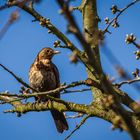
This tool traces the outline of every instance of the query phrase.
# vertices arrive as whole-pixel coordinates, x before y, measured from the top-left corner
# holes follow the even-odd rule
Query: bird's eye
[[[50,52],[48,49],[47,52]]]

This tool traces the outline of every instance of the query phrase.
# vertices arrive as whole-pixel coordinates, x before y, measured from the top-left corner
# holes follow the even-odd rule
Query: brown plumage
[[[56,66],[52,62],[51,60],[54,55],[60,53],[57,51],[52,50],[54,49],[48,48],[43,48],[38,54],[33,64],[31,65],[29,73],[29,80],[31,87],[32,87],[38,91],[41,92],[52,90],[60,86],[59,72]],[[51,110],[51,113],[53,117],[56,127],[58,131],[58,132],[62,133],[64,130],[68,130],[68,126],[67,122],[63,113],[56,110]],[[44,95],[40,97],[36,97],[38,98],[36,100],[40,102],[47,102],[47,100]],[[55,95],[56,98],[60,98],[60,94],[58,93],[59,94]]]

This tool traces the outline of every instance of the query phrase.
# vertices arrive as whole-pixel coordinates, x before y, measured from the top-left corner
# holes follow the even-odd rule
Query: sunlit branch
[[[74,93],[77,92],[81,92],[90,91],[92,89],[88,88],[87,89],[83,89],[71,90],[63,90],[65,91],[60,94]]]
[[[136,77],[135,79],[124,81],[122,81],[119,83],[114,84],[119,87],[120,87],[125,84],[131,84],[136,82],[140,82],[140,77]]]
[[[79,113],[78,114],[69,116],[66,116],[67,119],[73,119],[82,117],[86,114]]]

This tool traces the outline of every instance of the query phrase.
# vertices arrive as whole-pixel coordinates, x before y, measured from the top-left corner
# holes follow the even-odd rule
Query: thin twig
[[[82,11],[86,5],[88,1],[89,0],[84,0],[82,4],[80,6],[72,7],[72,10],[79,10],[81,13]]]
[[[5,24],[2,28],[1,30],[0,28],[0,39],[2,39],[2,38],[5,34],[9,28],[14,22],[18,20],[19,16],[19,12],[18,14],[19,10],[17,9],[11,13],[10,16]]]
[[[103,45],[105,46],[101,46],[104,48],[103,53],[112,66],[114,68],[121,78],[123,78],[126,82],[126,80],[130,80],[132,77],[129,73],[122,65],[118,59],[109,48],[109,46]],[[133,85],[136,90],[139,91],[140,89],[140,85],[136,83],[136,84]]]
[[[136,82],[140,82],[140,77],[138,77],[136,78],[131,80],[123,81],[119,83],[114,84],[119,87],[120,87],[125,84],[131,84]]]
[[[78,114],[69,116],[66,116],[67,119],[73,119],[82,117],[86,114],[79,113]]]
[[[32,89],[32,90],[37,92],[37,90],[36,90],[23,81],[20,77],[16,76],[13,72],[4,66],[5,65],[0,64],[1,67],[9,73],[20,83],[24,86],[28,88]]]
[[[10,7],[16,4],[22,4],[28,2],[30,0],[25,0],[15,1],[13,0],[13,2],[8,2],[1,6],[0,7],[0,12],[1,10],[5,10],[5,9]]]
[[[140,45],[134,41],[132,42],[134,46],[135,45],[136,48],[140,49]]]
[[[83,118],[79,125],[77,125],[75,129],[64,139],[67,140],[71,137],[73,133],[79,129],[86,121],[90,116],[91,115],[88,115],[84,118]]]
[[[33,9],[34,1],[35,0],[31,0],[29,3],[29,7],[32,9]]]
[[[88,88],[87,89],[83,89],[73,90],[63,90],[65,91],[60,94],[63,94],[72,93],[79,92],[90,91],[92,89]]]
[[[118,11],[120,12],[114,17],[116,18],[114,18],[109,22],[107,26],[103,31],[104,35],[107,31],[108,32],[109,27],[110,27],[113,22],[118,20],[118,19],[122,14],[123,13],[130,7],[135,4],[135,3],[140,1],[140,0],[135,0],[130,3],[124,8]]]
[[[20,98],[25,97],[27,99],[28,98],[44,95],[53,95],[57,94],[57,93],[65,90],[66,89],[78,86],[82,85],[86,85],[86,81],[75,81],[77,82],[72,82],[72,83],[68,85],[64,85],[57,88],[56,89],[45,92],[37,92],[30,94],[22,94],[20,95],[16,94],[2,93],[0,94],[1,96],[16,97]]]

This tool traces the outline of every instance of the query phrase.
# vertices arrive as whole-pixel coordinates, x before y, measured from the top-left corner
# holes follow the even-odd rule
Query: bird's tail
[[[63,133],[64,130],[68,130],[68,124],[65,117],[63,113],[56,110],[51,110],[51,113],[53,117],[57,130],[59,133]]]

